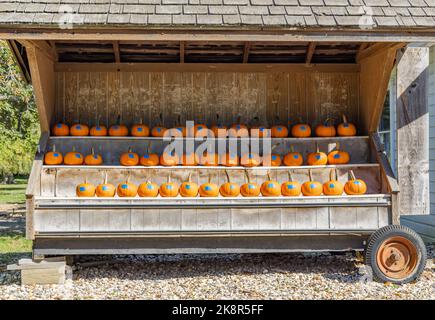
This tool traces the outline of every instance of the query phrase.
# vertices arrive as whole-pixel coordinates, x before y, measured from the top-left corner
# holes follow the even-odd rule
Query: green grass
[[[5,185],[5,184],[0,185],[0,205],[3,204],[23,204],[25,201],[25,192],[27,185],[27,179],[25,179],[19,178],[21,179],[16,179],[16,183],[14,184],[9,184]]]
[[[26,239],[23,235],[12,234],[10,235],[0,235],[0,265],[5,265],[17,262],[18,259],[27,257],[31,257],[32,241]]]

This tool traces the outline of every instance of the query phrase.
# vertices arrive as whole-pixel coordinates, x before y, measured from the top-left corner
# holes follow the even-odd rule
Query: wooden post
[[[428,84],[429,49],[424,47],[409,47],[399,51],[397,69],[397,94],[396,107],[397,117],[398,179],[400,188],[399,199],[399,215],[424,215],[430,213],[429,182],[429,133],[428,92],[427,88]]]

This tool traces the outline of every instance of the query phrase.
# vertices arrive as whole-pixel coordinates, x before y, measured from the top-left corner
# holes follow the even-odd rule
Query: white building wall
[[[430,58],[429,81],[429,89],[428,87],[429,95],[429,99],[428,103],[430,119],[430,129],[429,133],[430,137],[430,184],[430,198],[431,214],[435,214],[435,45],[430,48]]]

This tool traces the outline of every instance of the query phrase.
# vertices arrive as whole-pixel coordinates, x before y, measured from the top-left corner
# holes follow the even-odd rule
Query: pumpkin
[[[229,137],[247,137],[249,136],[249,132],[247,126],[243,124],[241,124],[241,117],[239,116],[236,123],[232,125],[228,132]]]
[[[70,131],[68,125],[67,125],[63,123],[56,123],[52,128],[52,134],[55,136],[68,136]]]
[[[191,181],[191,173],[189,173],[188,181],[187,182],[183,182],[180,187],[180,195],[183,197],[196,197],[198,194],[199,189],[197,184]]]
[[[94,149],[92,146],[91,150],[91,154],[87,155],[84,160],[84,163],[87,165],[100,165],[103,163],[103,159],[102,159],[101,155],[95,154]]]
[[[123,183],[118,184],[117,189],[117,195],[120,197],[134,197],[137,195],[138,187],[134,184],[129,182],[130,174],[127,177],[126,181],[122,182]]]
[[[112,184],[107,183],[107,173],[106,171],[105,176],[103,182],[103,183],[98,185],[96,189],[96,196],[99,197],[114,197],[116,192],[116,189],[114,185]]]
[[[107,129],[105,126],[101,126],[99,122],[100,122],[100,117],[98,117],[97,122],[95,126],[91,127],[90,131],[90,135],[93,136],[107,136]]]
[[[139,124],[134,124],[131,129],[131,135],[135,137],[148,137],[150,133],[149,127],[148,126],[143,124],[143,120],[142,117]]]
[[[248,182],[242,185],[240,189],[241,194],[245,197],[257,197],[259,196],[261,191],[259,186],[257,183],[253,182],[251,182],[250,177],[247,171],[245,169],[245,175],[247,179]]]
[[[218,166],[219,164],[219,158],[218,154],[205,152],[204,154],[200,156],[199,160],[199,164],[205,166]]]
[[[243,154],[240,161],[241,165],[245,167],[253,167],[260,166],[261,164],[261,157],[256,153],[248,152],[250,153]]]
[[[299,123],[291,127],[291,133],[293,137],[302,138],[311,136],[311,127],[307,124],[301,123]]]
[[[83,155],[80,153],[75,151],[75,147],[73,147],[73,151],[66,153],[66,155],[64,157],[64,165],[82,165],[84,161]]]
[[[266,197],[276,197],[281,195],[281,185],[276,181],[272,180],[270,176],[270,172],[268,172],[267,175],[268,180],[262,183],[260,190],[262,195]]]
[[[286,126],[277,124],[280,120],[278,114],[275,119],[275,124],[272,126],[271,131],[271,137],[274,138],[284,138],[288,137],[288,129]]]
[[[140,159],[140,164],[144,166],[157,166],[159,163],[159,157],[158,155],[154,153],[150,153],[150,143],[148,143],[146,152]]]
[[[303,157],[301,153],[297,152],[295,152],[293,146],[290,146],[290,149],[292,151],[288,153],[284,156],[283,161],[284,165],[287,166],[301,166],[303,163]]]
[[[332,118],[328,118],[323,122],[324,123],[319,125],[315,128],[315,132],[316,136],[321,137],[334,137],[336,134],[336,130]]]
[[[129,147],[128,152],[122,154],[120,158],[120,164],[124,166],[137,166],[139,163],[139,158],[138,154],[133,152],[131,148],[132,147]]]
[[[218,137],[220,138],[225,137],[228,135],[228,131],[226,126],[222,125],[219,120],[219,114],[216,114],[216,124],[213,125],[211,129],[214,135],[214,137]]]
[[[171,153],[163,152],[160,156],[159,161],[161,165],[166,166],[174,166],[178,165],[180,161],[179,157],[175,152],[175,150],[174,149]]]
[[[88,136],[89,134],[89,128],[87,125],[79,123],[76,123],[70,127],[70,135],[73,136]]]
[[[318,144],[316,142],[316,152],[309,153],[307,159],[307,164],[311,166],[317,166],[326,165],[328,161],[328,159],[327,155],[323,152],[320,151],[319,148]]]
[[[76,190],[76,195],[79,197],[94,197],[96,192],[96,190],[95,186],[87,181],[87,177],[85,177],[84,183],[77,185]]]
[[[350,178],[346,183],[344,187],[344,190],[346,194],[351,195],[361,195],[366,193],[367,189],[366,183],[362,180],[360,179],[356,179],[356,178],[352,170],[349,171]]]
[[[251,126],[250,133],[252,137],[256,137],[261,138],[266,137],[270,137],[271,134],[269,129],[266,127],[259,124],[259,118],[257,117],[254,118],[255,125]]]
[[[342,195],[344,187],[342,183],[338,181],[337,168],[336,170],[335,168],[330,170],[330,180],[324,183],[323,186],[323,191],[324,195],[329,196],[338,196]]]
[[[199,159],[198,155],[194,152],[187,154],[186,153],[182,155],[182,157],[181,162],[183,166],[197,166],[199,161]]]
[[[336,150],[331,151],[328,155],[327,157],[328,159],[328,163],[331,164],[337,165],[338,164],[345,164],[349,163],[350,159],[350,156],[348,152],[341,150],[340,149],[339,143],[337,141],[336,146]]]
[[[122,116],[118,115],[117,121],[115,125],[112,125],[109,129],[109,136],[128,136],[128,129],[125,125],[121,124],[121,117]]]
[[[179,188],[177,184],[172,182],[171,181],[171,177],[172,176],[168,175],[167,182],[161,185],[159,189],[159,192],[162,197],[175,197],[177,196],[179,192]]]
[[[175,124],[174,128],[170,129],[170,131],[168,132],[170,136],[177,137],[186,137],[187,133],[187,131],[186,127],[182,125],[181,118],[180,114],[179,116],[178,114],[178,119],[176,123]]]
[[[227,182],[221,185],[219,190],[220,194],[224,197],[235,197],[239,196],[240,192],[240,187],[238,184],[231,182],[229,174],[227,170],[225,170],[225,173],[227,178]]]
[[[281,188],[281,194],[284,196],[299,196],[301,193],[301,186],[299,182],[295,181],[293,181],[292,176],[290,170],[288,173],[288,181],[282,183]]]
[[[52,151],[45,153],[44,158],[44,163],[47,165],[61,165],[63,161],[63,155],[59,152],[56,151],[56,148],[54,144],[52,150]]]
[[[339,124],[337,128],[337,132],[339,136],[355,136],[357,132],[356,129],[355,125],[351,123],[348,123],[347,118],[343,113],[342,119],[343,117],[343,123]]]
[[[310,169],[309,172],[309,181],[306,182],[302,184],[301,189],[303,195],[306,196],[319,196],[322,194],[323,188],[322,184],[320,182],[314,181],[313,182],[312,173]]]
[[[159,189],[158,185],[148,180],[144,183],[141,183],[138,188],[137,192],[140,197],[157,197],[158,193],[159,193]]]
[[[265,166],[269,166],[276,167],[281,166],[282,160],[280,155],[275,153],[274,153],[264,156],[263,154],[263,165]],[[271,149],[271,153],[272,152],[281,144],[278,143],[274,145],[273,145]]]
[[[215,184],[211,182],[211,174],[209,174],[209,178],[207,183],[202,184],[199,188],[199,193],[201,197],[217,197],[219,194],[219,187]]]
[[[230,153],[226,153],[221,156],[221,164],[224,166],[229,167],[238,166],[239,164],[239,158],[237,154],[228,152]]]
[[[163,126],[163,118],[162,113],[160,113],[159,118],[159,123],[157,126],[153,127],[151,131],[151,135],[154,137],[161,137],[165,136],[165,134],[167,130],[168,129]]]

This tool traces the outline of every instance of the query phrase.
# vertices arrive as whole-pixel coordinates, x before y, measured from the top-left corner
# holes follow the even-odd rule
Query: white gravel
[[[18,273],[0,272],[0,299],[389,299],[428,299],[435,300],[435,271],[433,264],[435,246],[429,246],[429,262],[419,282],[400,286],[365,281],[364,266],[350,253],[343,255],[319,254],[261,254],[231,255],[186,255],[120,256],[112,257],[112,261],[95,265],[83,262],[74,265],[73,280],[68,280],[65,285],[56,285],[20,286]],[[92,259],[106,259],[108,257],[93,257]]]

